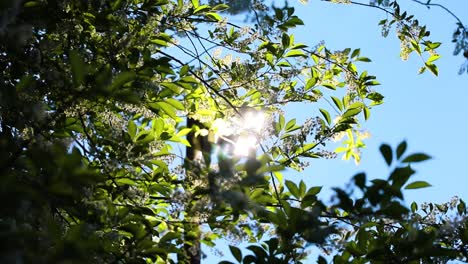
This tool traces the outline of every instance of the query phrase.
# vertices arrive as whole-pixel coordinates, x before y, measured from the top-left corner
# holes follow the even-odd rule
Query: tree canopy
[[[348,189],[335,188],[336,198],[331,204],[317,198],[322,187],[284,179],[283,170],[290,168],[300,173],[310,159],[333,158],[338,152],[359,163],[365,135],[359,129],[385,97],[377,91],[377,78],[363,69],[369,60],[360,49],[329,50],[323,43],[297,43],[290,30],[304,24],[289,5],[270,7],[260,1],[246,1],[254,21],[248,25],[231,23],[226,12],[234,1],[104,0],[43,0],[29,1],[11,0],[1,2],[0,39],[0,212],[0,263],[196,263],[202,256],[200,243],[216,248],[217,239],[227,237],[252,243],[245,251],[230,245],[234,258],[241,263],[300,263],[308,257],[308,247],[318,247],[333,257],[318,256],[318,264],[333,258],[333,263],[427,263],[468,258],[468,223],[465,204],[461,199],[442,204],[405,204],[401,190],[427,187],[430,183],[411,180],[415,164],[431,158],[423,153],[408,154],[406,141],[393,148],[385,144],[379,149],[391,170],[389,178],[369,180],[363,172],[352,178]],[[406,58],[411,52],[422,58],[420,73],[429,72],[437,76],[438,42],[429,39],[429,30],[414,17],[404,12],[396,1],[374,1],[373,5],[391,15],[379,22],[385,33],[395,30],[402,44],[401,57]],[[305,122],[285,119],[284,108],[293,103],[306,103],[314,110]],[[456,52],[466,57],[467,32],[461,22],[455,34]],[[330,149],[328,142],[343,138],[339,149]]]

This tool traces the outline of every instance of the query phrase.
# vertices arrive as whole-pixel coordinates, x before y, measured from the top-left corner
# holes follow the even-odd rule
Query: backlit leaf
[[[424,181],[416,181],[414,182],[413,182],[405,186],[405,189],[416,189],[429,187],[433,186],[428,183]]]

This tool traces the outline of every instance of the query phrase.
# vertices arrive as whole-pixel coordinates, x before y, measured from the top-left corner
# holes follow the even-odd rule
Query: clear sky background
[[[328,49],[361,48],[361,54],[372,59],[372,63],[363,63],[359,68],[375,75],[382,85],[375,88],[385,96],[384,104],[374,108],[370,120],[362,126],[372,134],[371,138],[366,140],[367,148],[362,152],[362,165],[356,166],[352,161],[346,162],[339,160],[313,160],[310,167],[301,175],[291,175],[292,178],[301,177],[309,184],[322,185],[326,188],[332,186],[343,186],[356,172],[366,171],[369,177],[387,178],[389,171],[378,149],[384,141],[394,147],[403,140],[408,141],[408,152],[424,152],[431,155],[433,159],[415,166],[417,173],[412,180],[425,180],[432,184],[430,188],[406,191],[405,196],[407,202],[418,201],[446,202],[455,195],[468,201],[468,176],[466,166],[468,162],[468,142],[466,137],[468,126],[468,74],[457,75],[464,58],[452,56],[454,46],[451,39],[455,26],[455,19],[441,9],[435,7],[428,9],[411,1],[402,1],[402,10],[406,10],[417,17],[422,25],[426,24],[431,33],[430,40],[443,42],[440,49],[441,59],[436,63],[439,68],[439,78],[427,72],[420,76],[417,72],[422,62],[414,53],[408,61],[402,61],[399,55],[399,42],[393,31],[387,38],[382,38],[380,28],[377,24],[380,20],[386,18],[385,14],[377,9],[359,6],[331,4],[320,1],[310,1],[306,6],[296,4],[297,15],[304,20],[305,26],[295,31],[296,40],[307,43],[314,43],[323,39]],[[468,0],[440,0],[436,2],[444,5],[456,13],[461,20],[468,24]],[[304,106],[286,113],[290,116],[299,118],[306,112]]]
[[[311,165],[303,173],[287,172],[287,178],[296,181],[304,180],[308,186],[324,186],[320,197],[327,202],[331,197],[330,187],[343,187],[356,173],[364,171],[371,178],[387,178],[390,172],[379,152],[379,145],[385,142],[394,147],[404,139],[409,143],[407,153],[424,152],[432,156],[432,160],[415,165],[417,173],[412,179],[428,181],[433,187],[416,190],[409,190],[404,193],[407,205],[414,201],[446,202],[456,195],[468,202],[468,177],[467,173],[468,157],[468,141],[466,137],[468,128],[468,74],[458,75],[459,66],[463,63],[463,58],[453,56],[452,34],[455,28],[455,19],[438,7],[428,9],[411,1],[400,1],[402,9],[414,14],[421,24],[426,25],[431,32],[430,40],[443,42],[438,51],[443,56],[437,63],[439,70],[439,78],[429,73],[418,75],[418,70],[422,62],[414,53],[408,61],[402,61],[399,56],[399,42],[393,30],[386,39],[381,36],[381,28],[377,25],[380,20],[386,18],[386,14],[376,9],[361,6],[333,4],[316,0],[312,0],[304,6],[296,1],[289,2],[296,7],[296,14],[304,21],[305,25],[293,31],[296,41],[312,46],[323,40],[329,50],[340,50],[346,48],[361,48],[361,55],[371,58],[373,62],[358,64],[358,69],[365,70],[376,76],[381,85],[375,89],[385,96],[384,104],[373,109],[371,119],[362,127],[371,133],[372,137],[365,141],[368,147],[362,151],[362,163],[357,167],[353,161],[342,161],[341,156],[332,160],[311,160]],[[433,0],[455,12],[464,23],[468,24],[468,0]],[[317,105],[311,104],[288,108],[286,112],[288,119],[295,118],[300,120],[317,115]],[[222,260],[233,258],[225,246],[218,247],[225,254],[224,258],[217,257],[207,249],[208,257],[203,263],[216,263]]]

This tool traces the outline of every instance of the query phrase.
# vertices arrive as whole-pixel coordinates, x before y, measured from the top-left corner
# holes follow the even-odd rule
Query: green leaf
[[[326,88],[333,90],[337,89],[336,88],[336,86],[334,84],[330,83],[322,83],[321,85]]]
[[[74,87],[77,88],[82,84],[86,75],[86,71],[87,71],[85,62],[79,54],[79,53],[75,51],[71,51],[73,52],[70,52],[70,57],[71,69]]]
[[[376,102],[379,102],[383,100],[384,98],[384,96],[379,93],[375,92],[373,92],[368,94],[367,93],[366,98]]]
[[[425,51],[437,49],[441,44],[441,42],[428,42],[424,43],[426,45],[426,47]]]
[[[406,157],[402,162],[406,163],[415,162],[420,162],[425,161],[430,159],[432,158],[428,155],[423,153],[414,153],[416,154],[412,154]]]
[[[438,76],[438,69],[436,65],[434,64],[429,63],[425,63],[426,68],[433,74],[436,76]]]
[[[466,205],[464,201],[460,199],[460,201],[458,205],[457,206],[457,210],[460,215],[465,214],[466,214]]]
[[[356,61],[367,62],[371,62],[371,60],[369,58],[365,57],[360,57],[356,59]]]
[[[341,100],[338,98],[334,96],[331,96],[332,99],[334,103],[341,112],[343,110],[343,106]]]
[[[161,6],[166,5],[170,2],[167,0],[156,0],[154,4],[156,6]]]
[[[192,128],[184,128],[182,129],[178,132],[176,136],[178,137],[182,137],[187,135],[188,134],[192,131]]]
[[[189,65],[185,65],[183,66],[182,66],[179,72],[179,76],[182,77],[186,75],[188,73],[189,69]]]
[[[287,33],[283,33],[282,36],[282,44],[284,48],[288,48],[290,45],[290,38],[288,34]]]
[[[154,138],[153,134],[149,131],[141,131],[136,137],[136,143],[141,144],[146,144],[154,140]]]
[[[291,119],[293,120],[288,121],[285,128],[286,132],[288,132],[295,127],[296,121],[296,119]]]
[[[319,192],[320,194],[320,192],[322,188],[322,186],[316,186],[309,188],[309,189],[306,194],[307,195],[317,195]]]
[[[304,44],[300,43],[296,44],[292,46],[291,45],[291,49],[300,49],[307,48],[308,46]]]
[[[358,115],[362,110],[362,108],[351,108],[346,111],[345,112],[342,116],[342,119],[344,119],[352,117]]]
[[[368,107],[364,107],[363,110],[365,120],[368,120],[370,116],[371,113],[369,108]]]
[[[132,140],[135,136],[137,131],[137,127],[135,123],[134,124],[133,120],[129,120],[127,127],[127,132]]]
[[[308,90],[316,85],[318,79],[314,77],[312,77],[308,79],[304,88],[306,89],[304,90]]]
[[[229,248],[232,254],[237,261],[240,262],[242,261],[242,254],[241,250],[238,247],[232,246],[230,244]]]
[[[380,147],[380,151],[386,162],[388,166],[390,166],[392,162],[393,154],[392,156],[392,151],[391,147],[387,144],[382,144]]]
[[[219,5],[215,5],[212,9],[214,11],[222,11],[226,10],[230,8],[229,5],[223,4],[217,4]]]
[[[331,123],[331,118],[329,112],[324,109],[319,109],[319,110],[324,117],[326,121],[330,126]]]
[[[299,184],[299,195],[300,197],[304,197],[306,190],[306,186],[303,180],[301,180]]]
[[[297,49],[295,50],[290,50],[289,53],[288,51],[284,57],[307,57],[307,55],[301,50],[297,50]]]
[[[149,42],[156,45],[164,47],[168,47],[171,40],[172,39],[168,36],[164,35],[160,34],[162,35],[155,36],[150,39]]]
[[[356,185],[357,186],[361,189],[364,189],[366,184],[366,174],[364,173],[360,173],[356,175],[353,178]]]
[[[398,146],[396,152],[396,158],[399,160],[406,150],[407,149],[407,145],[406,141],[402,141]]]
[[[319,256],[317,260],[317,264],[327,264],[328,262],[323,256]]]
[[[413,40],[410,42],[413,48],[417,53],[421,55],[421,52],[422,54],[421,48],[418,43]]]
[[[424,181],[416,181],[414,182],[409,184],[404,188],[407,189],[416,189],[429,187],[433,186],[428,183]]]
[[[155,112],[159,114],[159,111],[157,110],[161,110],[165,113],[170,117],[175,120],[177,120],[176,110],[171,104],[164,102],[152,102],[154,103],[150,103],[147,105],[151,108],[149,109],[155,110]]]
[[[349,106],[348,109],[350,109],[361,108],[365,106],[364,103],[360,102],[355,102]]]
[[[194,8],[198,8],[199,6],[199,1],[197,0],[191,0],[191,2]]]
[[[426,62],[427,63],[429,64],[439,59],[441,56],[437,54],[433,54],[435,55],[431,55]]]
[[[419,68],[418,73],[419,74],[423,74],[427,68],[428,67],[423,66]]]
[[[40,2],[38,1],[29,1],[25,3],[24,6],[25,7],[27,8],[32,7],[40,6]]]
[[[359,56],[360,53],[360,49],[356,49],[352,52],[351,57],[352,58]]]
[[[219,14],[212,12],[208,12],[204,15],[207,15],[205,16],[217,22],[221,21],[222,19],[222,18]]]
[[[390,178],[388,179],[392,181],[392,188],[396,188],[400,189],[408,180],[415,172],[410,166],[405,166],[407,167],[399,167],[395,168],[389,177]]]
[[[128,178],[120,178],[116,180],[116,183],[120,185],[129,185],[131,186],[136,185],[135,181],[132,180]]]
[[[411,209],[412,213],[414,213],[418,210],[418,206],[416,202],[412,202],[411,205]]]
[[[119,73],[115,78],[114,76],[114,78],[111,85],[109,86],[109,90],[112,91],[116,90],[116,89],[121,87],[127,83],[134,80],[136,78],[136,74],[134,72],[130,72],[127,71]]]
[[[291,194],[295,197],[299,199],[300,197],[299,193],[300,195],[299,189],[295,183],[291,181],[287,180],[286,179],[285,184],[289,190]]]
[[[169,104],[178,110],[182,110],[181,111],[185,109],[184,105],[178,100],[177,100],[173,98],[168,98],[164,101]]]
[[[276,131],[279,133],[285,126],[285,120],[284,115],[280,114],[279,117],[278,123],[276,125]]]
[[[281,67],[291,67],[291,64],[289,62],[285,61],[282,61],[276,64],[278,65],[276,66]]]
[[[193,14],[197,14],[211,9],[212,8],[208,5],[202,5],[198,7],[194,10]]]

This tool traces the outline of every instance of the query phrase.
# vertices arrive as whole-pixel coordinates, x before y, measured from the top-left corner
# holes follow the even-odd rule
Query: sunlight
[[[265,116],[263,112],[259,111],[248,111],[239,118],[234,118],[230,120],[217,119],[212,123],[212,128],[215,132],[216,141],[222,149],[219,150],[223,153],[233,155],[240,157],[246,157],[255,150],[258,144],[257,135],[260,133],[264,126],[265,120]]]
[[[249,111],[243,115],[241,120],[242,122],[240,126],[240,132],[241,134],[237,140],[235,144],[234,155],[242,157],[247,157],[253,151],[254,151],[258,144],[257,135],[255,135],[263,129],[265,121],[265,117],[264,113],[259,111],[255,112],[253,111]]]
[[[234,151],[234,155],[242,157],[247,157],[252,152],[250,151],[254,151],[257,144],[257,140],[255,136],[251,135],[246,135],[248,136],[240,136],[236,142],[235,145]]]
[[[243,119],[242,126],[243,130],[251,130],[257,132],[257,133],[261,131],[264,126],[265,120],[265,116],[263,112],[257,111],[258,112],[249,111],[241,118]]]

